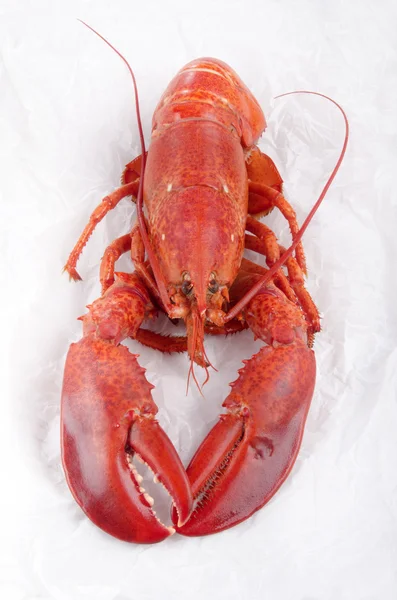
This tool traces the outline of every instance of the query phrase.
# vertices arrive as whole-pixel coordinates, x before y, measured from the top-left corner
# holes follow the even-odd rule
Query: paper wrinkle
[[[395,276],[397,201],[395,182],[397,118],[395,108],[397,85],[396,4],[387,0],[378,8],[369,0],[358,3],[231,2],[203,0],[195,9],[186,2],[136,4],[122,0],[115,4],[72,1],[64,5],[43,0],[33,9],[28,2],[3,3],[0,31],[0,153],[2,164],[0,187],[3,270],[3,345],[5,352],[4,403],[0,438],[4,445],[2,530],[0,596],[12,600],[131,600],[135,598],[177,598],[334,600],[395,599],[397,592],[396,555],[397,417],[397,280]],[[285,182],[285,192],[302,224],[336,163],[344,137],[343,120],[337,109],[323,98],[299,95],[273,100],[275,95],[303,88],[328,94],[345,108],[352,130],[343,166],[304,238],[309,274],[306,284],[322,315],[322,332],[316,337],[317,383],[300,453],[291,475],[269,504],[245,523],[221,534],[197,539],[174,536],[158,546],[134,546],[114,540],[92,525],[71,497],[60,463],[59,412],[63,368],[69,344],[81,338],[81,322],[76,320],[100,294],[99,263],[106,245],[129,230],[136,219],[133,205],[126,199],[96,228],[77,265],[83,281],[72,285],[61,269],[90,215],[102,198],[118,186],[124,165],[140,153],[131,81],[123,63],[104,44],[75,20],[78,15],[96,28],[129,58],[138,80],[145,139],[149,145],[152,113],[168,82],[185,63],[200,56],[215,56],[231,64],[264,108],[268,126],[259,146],[274,159]],[[218,372],[211,371],[203,399],[193,384],[185,396],[189,364],[186,355],[164,355],[127,341],[155,388],[152,395],[159,408],[158,418],[186,465],[203,438],[215,423],[243,358],[248,358],[261,347],[248,331],[224,338],[206,336],[206,351]],[[290,244],[289,226],[276,210],[265,220],[286,247]],[[147,327],[173,334],[185,333],[162,318]],[[131,259],[123,256],[116,269],[132,271]],[[249,252],[249,257],[263,264],[263,258]]]

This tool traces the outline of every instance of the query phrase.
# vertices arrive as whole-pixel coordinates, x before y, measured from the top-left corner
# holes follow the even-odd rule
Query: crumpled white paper
[[[397,211],[394,181],[396,152],[396,5],[392,2],[235,1],[103,2],[6,2],[0,7],[0,127],[3,284],[2,336],[4,349],[1,422],[2,463],[0,596],[9,600],[119,600],[170,598],[342,600],[394,599],[397,594],[396,562],[397,538],[396,516],[397,332],[395,259]],[[211,55],[225,60],[238,72],[265,110],[269,126],[259,146],[274,158],[285,181],[285,191],[302,223],[337,160],[344,135],[343,120],[335,107],[322,98],[299,96],[271,101],[276,94],[303,88],[331,95],[347,110],[352,137],[343,166],[304,238],[309,274],[307,285],[322,314],[323,331],[315,339],[318,379],[300,454],[291,475],[271,502],[250,520],[227,532],[204,538],[174,536],[158,546],[135,546],[116,541],[92,525],[74,502],[64,481],[59,451],[59,406],[63,366],[68,346],[81,336],[81,325],[76,319],[99,294],[98,265],[106,244],[130,229],[135,213],[127,199],[96,229],[78,266],[84,282],[73,284],[60,272],[93,207],[117,185],[124,165],[140,152],[131,82],[124,65],[102,42],[75,20],[83,17],[128,57],[138,80],[145,136],[149,142],[151,117],[157,101],[176,71],[192,58]],[[153,384],[160,420],[186,465],[201,440],[214,423],[241,362],[258,348],[249,331],[234,337],[208,339],[205,345],[218,373],[212,372],[203,400],[193,385],[185,396],[188,362],[184,355],[164,356],[131,343]],[[284,244],[289,244],[288,227],[278,214],[266,219]],[[131,270],[130,260],[123,257],[117,268]]]

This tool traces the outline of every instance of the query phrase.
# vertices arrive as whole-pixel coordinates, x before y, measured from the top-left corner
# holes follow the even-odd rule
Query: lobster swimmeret
[[[74,281],[80,278],[76,270],[77,259],[97,223],[125,196],[137,201],[138,223],[129,234],[116,239],[105,251],[100,268],[102,295],[82,318],[84,338],[70,347],[66,363],[62,397],[62,457],[68,484],[77,502],[93,522],[115,537],[132,542],[157,543],[176,531],[185,535],[204,535],[224,530],[249,517],[272,497],[291,471],[299,449],[315,383],[314,334],[320,330],[319,314],[304,285],[305,260],[300,238],[339,168],[347,145],[348,126],[345,114],[346,136],[338,164],[300,231],[292,208],[282,194],[282,180],[272,160],[255,146],[266,125],[261,107],[233,70],[220,60],[205,58],[188,63],[174,78],[163,95],[154,113],[151,146],[146,154],[138,111],[142,154],[126,166],[121,187],[104,199],[94,212],[64,267]],[[152,388],[136,358],[120,341],[130,337],[163,352],[187,351],[190,359],[190,372],[195,379],[194,364],[209,367],[204,347],[204,333],[226,334],[248,328],[266,344],[244,365],[223,405],[226,411],[202,443],[185,471],[174,447],[156,419],[157,408],[151,397]],[[135,454],[148,465],[173,499],[173,526],[165,526],[157,517],[132,460]],[[159,310],[186,323],[187,338],[168,338],[142,328],[145,319],[154,318]],[[257,219],[277,207],[288,221],[294,242],[287,251],[279,245],[274,232]],[[135,270],[132,274],[114,273],[116,259],[130,251]],[[242,257],[245,247],[266,256],[268,270]]]

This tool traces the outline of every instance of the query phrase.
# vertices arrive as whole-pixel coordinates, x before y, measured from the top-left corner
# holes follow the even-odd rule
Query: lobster
[[[281,177],[273,161],[255,145],[266,126],[265,116],[253,95],[230,66],[212,57],[195,60],[183,67],[167,87],[153,115],[151,147],[145,150],[135,78],[127,60],[104,38],[93,30],[124,60],[133,79],[142,152],[124,170],[121,187],[104,198],[93,213],[64,267],[72,280],[81,279],[76,269],[78,257],[95,227],[122,198],[131,197],[137,206],[137,223],[130,233],[114,240],[105,251],[100,268],[102,294],[83,317],[83,338],[69,348],[65,367],[61,413],[62,459],[68,485],[78,504],[95,524],[118,539],[139,543],[157,543],[176,532],[190,537],[218,532],[242,522],[269,501],[287,477],[297,457],[315,385],[314,335],[320,331],[319,312],[304,285],[306,267],[301,238],[336,174],[346,150],[349,124],[341,107],[347,130],[339,161],[303,226],[299,229],[294,211],[283,195]],[[204,348],[204,333],[224,335],[247,328],[264,343],[259,352],[246,361],[223,404],[225,409],[185,469],[171,441],[156,419],[157,408],[151,396],[152,386],[135,356],[121,342],[128,337],[164,352],[187,351],[190,362],[189,374],[196,380],[194,363],[208,371],[210,364]],[[153,508],[153,500],[141,485],[142,479],[133,462],[134,455],[145,463],[172,498],[172,526],[163,524]],[[159,311],[186,324],[186,337],[167,337],[142,327],[145,319],[154,319]],[[258,219],[276,207],[288,221],[294,243],[287,249],[280,246],[273,231]],[[131,273],[114,272],[117,258],[130,251],[135,270]],[[243,258],[245,247],[266,257],[267,268]]]

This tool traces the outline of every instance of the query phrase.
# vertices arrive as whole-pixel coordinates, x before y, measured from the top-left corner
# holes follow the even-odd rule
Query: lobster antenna
[[[143,184],[146,161],[146,153],[144,137],[141,119],[138,92],[136,81],[133,71],[126,58],[103,36],[92,27],[82,20],[76,19],[89,29],[101,39],[120,57],[127,67],[133,81],[137,121],[142,155],[141,169],[141,173],[136,204],[137,208],[137,217],[140,231],[144,245],[158,288],[164,307],[167,311],[171,310],[171,306],[168,297],[165,284],[155,255],[151,246],[147,231],[146,225],[143,213]]]
[[[306,218],[301,228],[296,235],[291,245],[266,273],[241,299],[225,316],[224,322],[227,322],[237,316],[241,311],[259,291],[285,263],[288,258],[290,257],[301,240],[308,226],[323,200],[342,163],[343,159],[345,155],[349,137],[349,125],[347,117],[342,107],[333,99],[321,93],[302,90],[277,95],[275,99],[295,94],[309,94],[319,96],[325,98],[334,104],[340,111],[344,119],[345,125],[345,135],[343,145],[339,157],[335,166],[316,202]]]

